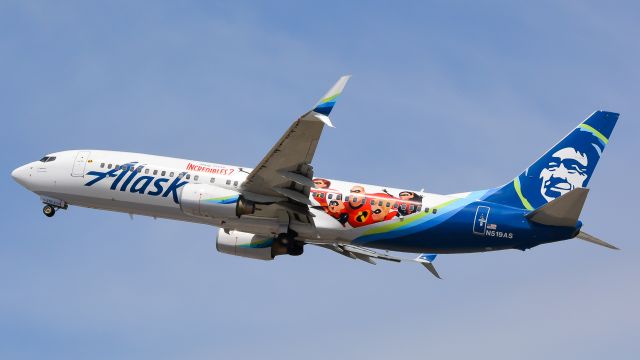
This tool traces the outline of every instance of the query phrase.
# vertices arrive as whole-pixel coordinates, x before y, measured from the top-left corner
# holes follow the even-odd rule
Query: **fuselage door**
[[[79,151],[76,156],[74,162],[72,170],[71,176],[78,177],[83,177],[84,175],[86,165],[88,157],[89,157],[90,151]]]

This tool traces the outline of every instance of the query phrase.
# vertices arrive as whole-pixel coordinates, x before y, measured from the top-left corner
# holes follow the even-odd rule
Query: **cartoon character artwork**
[[[311,192],[313,197],[319,205],[316,209],[322,209],[329,215],[340,222],[342,226],[356,228],[393,219],[397,217],[406,216],[420,211],[423,197],[411,191],[401,191],[396,197],[383,188],[382,192],[367,193],[363,185],[355,185],[350,188],[348,193],[344,195],[337,190],[330,188],[331,180],[317,178],[313,180],[316,186]]]
[[[415,193],[411,191],[403,191],[398,194],[400,201],[396,201],[398,211],[397,212],[397,216],[407,216],[418,211],[418,207],[422,202],[422,196]],[[390,195],[385,188],[384,192]]]
[[[378,222],[392,219],[397,216],[399,208],[397,206],[397,199],[390,195],[386,193],[376,193],[371,195],[374,199],[370,200],[372,214],[371,215],[373,221]]]

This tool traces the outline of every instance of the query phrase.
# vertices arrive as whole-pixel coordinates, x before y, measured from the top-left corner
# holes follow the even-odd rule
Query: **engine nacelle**
[[[216,241],[216,249],[220,252],[232,255],[262,260],[272,260],[275,255],[272,251],[275,240],[274,237],[263,236],[254,234],[237,231],[231,231],[227,234],[224,229],[220,229]]]
[[[204,184],[186,184],[182,190],[180,201],[181,210],[186,214],[199,217],[222,218],[229,218],[237,216],[236,210],[240,196],[239,192],[222,188],[214,185]]]

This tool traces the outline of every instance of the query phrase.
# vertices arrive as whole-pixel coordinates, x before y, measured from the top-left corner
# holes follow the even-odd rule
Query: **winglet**
[[[438,254],[421,254],[416,258],[413,260],[419,263],[420,263],[430,272],[436,277],[439,279],[441,279],[433,264],[433,262]]]
[[[337,99],[341,94],[343,90],[351,76],[352,75],[345,75],[340,78],[333,86],[322,98],[316,105],[313,110],[316,113],[321,116],[316,116],[321,120],[326,123],[326,121],[321,117],[326,117],[329,115],[335,104]],[[332,126],[329,121],[329,126]]]

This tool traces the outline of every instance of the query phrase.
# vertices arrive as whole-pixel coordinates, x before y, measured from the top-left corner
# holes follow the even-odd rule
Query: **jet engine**
[[[180,205],[183,212],[189,215],[201,217],[222,218],[239,217],[242,215],[249,215],[255,213],[255,203],[244,198],[239,192],[222,188],[214,185],[204,184],[187,184],[182,190],[180,197]]]
[[[240,195],[238,192],[207,184],[187,184],[182,190],[180,201],[181,210],[185,213],[192,216],[218,218],[229,218],[237,216],[236,208]]]
[[[303,254],[303,242],[284,237],[266,236],[232,230],[228,232],[220,228],[216,242],[216,249],[220,252],[232,255],[262,260],[272,260],[275,256],[287,254],[295,256]]]
[[[220,229],[217,236],[216,245],[217,251],[228,254],[238,256],[262,260],[272,260],[276,254],[272,253],[273,244],[277,241],[272,235],[271,237],[236,231],[230,231],[227,233],[224,229]]]

